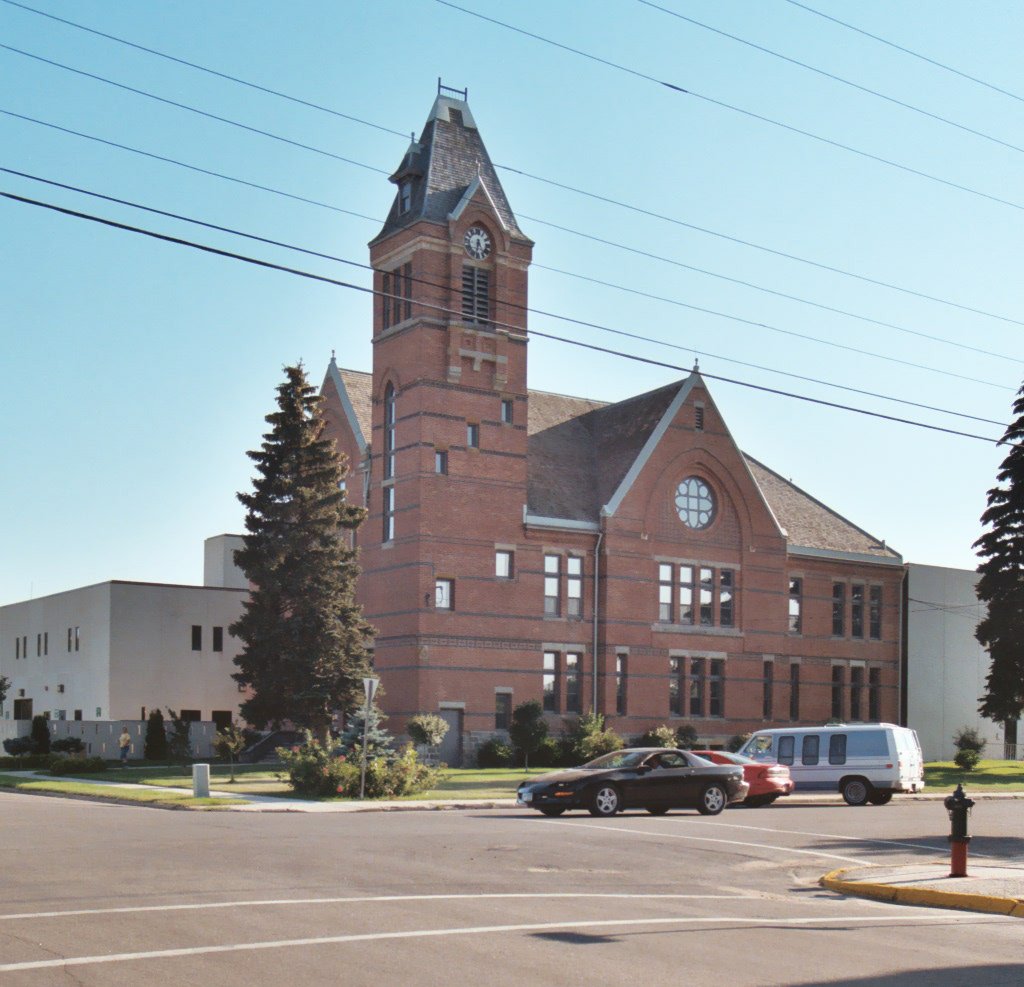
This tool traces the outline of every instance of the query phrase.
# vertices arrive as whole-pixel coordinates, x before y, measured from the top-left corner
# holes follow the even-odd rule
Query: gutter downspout
[[[600,565],[600,550],[603,539],[603,532],[599,532],[594,551],[594,582],[593,605],[592,654],[593,675],[592,698],[592,713],[597,714],[598,710],[598,639],[599,617],[599,587]]]

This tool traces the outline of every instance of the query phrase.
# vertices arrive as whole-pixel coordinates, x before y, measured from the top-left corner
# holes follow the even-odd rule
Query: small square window
[[[514,403],[512,399],[501,399],[501,419],[502,423],[507,424],[513,423],[514,407]]]
[[[479,448],[480,444],[480,426],[476,423],[467,423],[467,447],[472,448]]]
[[[512,579],[514,572],[514,553],[509,550],[497,550],[495,554],[495,574],[497,578]]]
[[[440,475],[448,475],[448,452],[445,450],[435,450],[435,472]]]
[[[437,579],[435,582],[435,609],[453,610],[454,606],[454,580],[450,579]]]

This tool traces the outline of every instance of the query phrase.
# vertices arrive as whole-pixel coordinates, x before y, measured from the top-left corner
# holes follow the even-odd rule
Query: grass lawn
[[[243,799],[195,798],[187,792],[165,792],[143,789],[135,790],[88,782],[36,779],[0,774],[0,787],[29,792],[41,792],[61,794],[83,795],[156,805],[172,805],[187,808],[214,808],[236,804],[245,804]]]
[[[925,765],[925,791],[932,793],[944,791],[951,793],[957,784],[963,784],[965,790],[969,795],[972,791],[1003,792],[1024,791],[1024,762],[1001,760],[982,760],[973,771],[966,772],[953,762],[933,762]]]

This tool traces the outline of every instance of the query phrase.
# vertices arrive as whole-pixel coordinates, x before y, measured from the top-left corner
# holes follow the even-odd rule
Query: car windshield
[[[586,769],[604,770],[636,767],[650,754],[649,750],[624,750],[608,754],[586,763],[582,767]]]

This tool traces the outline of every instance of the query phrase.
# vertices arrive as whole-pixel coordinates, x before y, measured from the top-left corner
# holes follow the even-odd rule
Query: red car
[[[778,797],[788,795],[794,790],[794,784],[788,767],[780,764],[757,761],[742,755],[725,751],[695,750],[690,752],[717,764],[742,766],[744,773],[744,779],[749,785],[749,791],[742,804],[751,807],[770,806]]]

